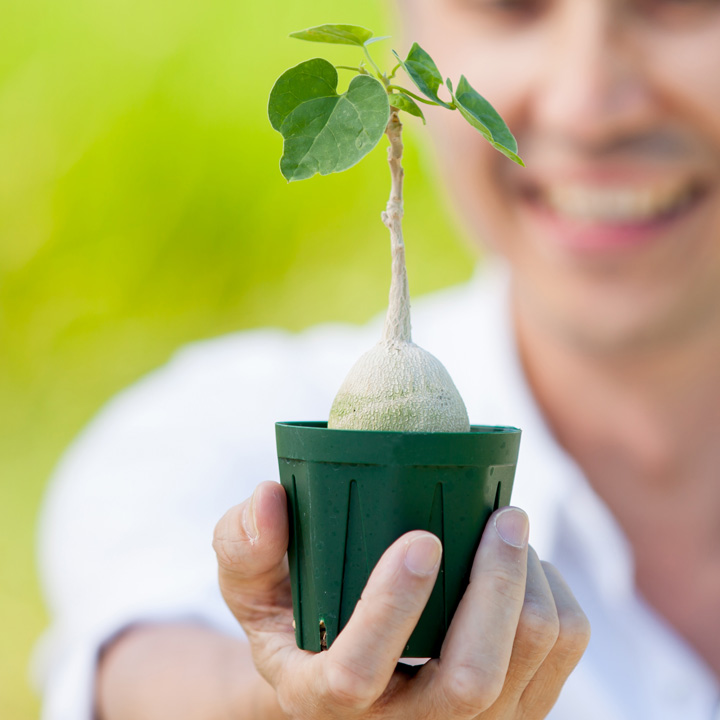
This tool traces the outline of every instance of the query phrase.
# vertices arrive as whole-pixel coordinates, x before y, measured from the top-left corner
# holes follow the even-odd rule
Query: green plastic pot
[[[370,574],[383,552],[406,531],[421,529],[435,533],[443,543],[443,559],[431,597],[403,653],[402,657],[436,657],[467,583],[471,565],[487,519],[496,508],[509,504],[521,435],[517,428],[472,426],[469,433],[409,433],[328,429],[325,422],[275,423],[281,483],[287,492],[290,530],[288,554],[297,645],[301,648],[318,652],[329,647],[350,618]]]

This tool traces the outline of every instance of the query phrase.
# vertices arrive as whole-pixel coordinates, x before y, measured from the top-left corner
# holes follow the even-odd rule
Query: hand
[[[401,537],[385,552],[372,573],[354,613],[327,652],[311,653],[297,648],[292,623],[292,609],[287,561],[288,524],[285,492],[279,484],[267,482],[257,488],[252,498],[230,510],[216,526],[214,545],[218,557],[220,586],[226,602],[247,633],[257,669],[276,690],[281,709],[292,718],[413,718],[430,720],[472,718],[533,720],[547,716],[566,679],[579,660],[589,640],[589,623],[555,567],[541,562],[527,543],[527,516],[516,508],[503,508],[492,515],[477,550],[469,584],[442,647],[440,658],[412,670],[396,663],[430,595],[440,563],[440,541],[430,533],[415,530]]]

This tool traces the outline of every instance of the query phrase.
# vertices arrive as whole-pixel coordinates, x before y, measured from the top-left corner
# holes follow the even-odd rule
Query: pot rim
[[[372,465],[448,466],[503,465],[516,463],[521,431],[517,427],[472,425],[469,432],[405,432],[354,430],[327,428],[327,422],[315,421],[294,421],[275,423],[278,458],[284,460]]]

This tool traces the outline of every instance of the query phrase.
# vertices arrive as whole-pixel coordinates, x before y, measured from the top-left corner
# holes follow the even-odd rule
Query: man
[[[441,356],[468,404],[471,418],[521,425],[525,431],[515,501],[531,515],[533,546],[558,565],[593,623],[593,641],[554,709],[550,709],[589,638],[585,618],[558,572],[528,549],[526,518],[518,509],[496,513],[483,536],[469,587],[440,657],[416,672],[395,668],[397,657],[437,573],[440,548],[430,535],[414,532],[391,547],[376,569],[355,615],[329,652],[310,657],[293,647],[284,552],[287,534],[283,491],[274,483],[261,483],[250,500],[228,511],[214,531],[221,587],[228,608],[243,625],[250,644],[231,634],[233,618],[182,576],[184,564],[196,562],[194,527],[218,508],[194,487],[222,500],[247,467],[258,472],[271,448],[246,446],[240,458],[225,427],[250,429],[242,412],[263,423],[284,409],[285,418],[303,418],[326,400],[325,389],[371,340],[372,333],[319,329],[293,341],[272,335],[220,343],[187,354],[156,379],[115,404],[60,474],[65,490],[47,516],[50,539],[69,526],[70,509],[95,478],[93,456],[118,462],[117,483],[132,484],[138,468],[155,467],[142,478],[167,477],[148,491],[177,512],[160,513],[159,544],[139,524],[146,552],[113,569],[113,582],[96,600],[112,607],[126,580],[136,589],[137,607],[125,601],[106,616],[65,626],[86,633],[84,651],[67,651],[75,677],[95,678],[99,717],[304,717],[533,718],[711,718],[718,710],[720,667],[720,445],[715,442],[720,425],[720,99],[720,3],[713,0],[416,0],[404,3],[405,26],[451,78],[462,72],[491,100],[516,134],[527,169],[515,168],[448,112],[431,119],[451,192],[474,237],[485,237],[509,270],[430,301],[414,315],[419,343]],[[216,435],[208,437],[207,418],[189,419],[181,402],[152,419],[159,402],[187,396],[195,366],[217,367],[230,388],[250,372],[260,391],[239,414],[226,408],[212,416]],[[169,473],[158,425],[169,420],[189,442],[174,449],[178,472]],[[122,490],[112,501],[134,506],[140,496]],[[144,407],[151,417],[129,426],[128,416]],[[196,379],[198,393],[215,392],[213,385]],[[98,644],[105,648],[94,676]],[[341,348],[328,360],[319,350]]]

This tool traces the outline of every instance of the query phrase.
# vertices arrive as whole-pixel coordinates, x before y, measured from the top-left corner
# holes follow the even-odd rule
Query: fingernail
[[[495,519],[495,527],[498,534],[505,543],[518,548],[524,547],[527,543],[529,531],[529,524],[527,514],[518,508],[509,507],[496,514]]]
[[[253,541],[257,538],[258,533],[254,514],[255,494],[253,494],[243,511],[242,521],[245,532],[250,540]]]
[[[436,537],[424,535],[413,539],[409,544],[406,551],[405,560],[405,564],[408,569],[414,573],[420,575],[427,575],[433,572],[439,564],[442,551],[442,547],[440,542]]]

